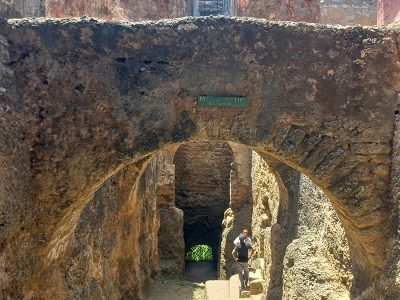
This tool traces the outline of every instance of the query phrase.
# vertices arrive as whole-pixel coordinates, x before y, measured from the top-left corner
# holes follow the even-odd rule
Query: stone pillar
[[[377,23],[379,25],[383,25],[398,22],[400,21],[400,1],[396,0],[378,0],[378,4]]]
[[[251,149],[247,146],[239,144],[233,143],[229,143],[231,147],[233,153],[234,159],[231,167],[230,182],[230,207],[234,214],[238,212],[246,205],[251,204],[252,191],[251,168]]]
[[[184,263],[185,249],[183,233],[183,211],[175,207],[171,207],[167,208],[159,208],[160,222],[160,229],[158,235],[159,268],[162,274],[175,275],[181,275],[184,271]]]
[[[179,146],[174,146],[158,152],[156,157],[157,163],[157,204],[160,217],[160,227],[158,235],[159,266],[161,273],[171,275],[179,275],[183,274],[184,268],[184,262],[185,248],[183,232],[183,211],[175,207],[175,167],[173,160],[176,150]]]
[[[230,146],[232,150],[234,159],[232,164],[230,178],[230,208],[224,212],[223,229],[221,241],[221,254],[219,266],[219,276],[221,279],[228,278],[235,273],[234,262],[231,253],[233,249],[233,240],[237,237],[244,227],[251,229],[251,222],[252,206],[251,202],[252,198],[251,160],[251,149],[247,146],[230,142]]]
[[[176,150],[178,146],[172,147],[158,152],[156,157],[157,163],[157,203],[158,207],[171,207],[175,205],[175,166],[173,160]]]

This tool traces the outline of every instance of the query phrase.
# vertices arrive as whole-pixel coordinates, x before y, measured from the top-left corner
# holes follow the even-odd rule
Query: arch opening
[[[9,168],[15,173],[24,172],[18,204],[9,206],[10,215],[21,221],[21,226],[5,225],[3,231],[8,233],[3,252],[7,279],[6,288],[34,291],[45,290],[51,278],[61,278],[62,259],[71,242],[79,218],[97,189],[134,160],[151,154],[168,144],[205,139],[233,140],[253,147],[262,154],[268,153],[308,176],[320,186],[329,197],[339,213],[349,240],[355,277],[358,283],[359,293],[384,281],[388,240],[398,237],[390,223],[390,172],[393,129],[393,98],[398,87],[398,58],[395,52],[395,29],[335,28],[225,18],[193,19],[131,25],[83,20],[75,22],[45,21],[5,21],[1,24],[5,38],[5,52],[14,60],[8,66],[10,79],[4,86],[11,113],[5,120],[6,126],[26,143],[18,152],[22,158]],[[250,105],[245,110],[201,108],[196,106],[196,96],[204,94],[248,95]],[[110,224],[121,227],[126,238],[132,229],[127,225],[110,220]],[[85,89],[76,90],[71,83],[80,82],[85,76]],[[368,51],[360,57],[360,51],[370,39],[374,41]],[[14,248],[17,244],[25,245],[15,256]],[[28,96],[41,89],[40,99]],[[130,213],[135,209],[128,205],[122,215]],[[211,42],[212,47],[200,47],[205,40]],[[96,269],[91,269],[90,276],[100,276]],[[53,292],[64,288],[55,282]],[[90,41],[81,47],[83,39],[91,36]],[[379,80],[365,82],[365,78],[383,78]],[[18,117],[22,125],[17,127],[14,117]],[[24,98],[24,105],[14,100]],[[32,204],[32,209],[26,209],[26,203]],[[33,265],[25,259],[32,256]],[[141,216],[149,208],[142,207]],[[139,238],[147,238],[145,230]],[[148,198],[154,189],[147,189]],[[172,47],[177,41],[182,47]],[[22,264],[28,268],[13,268]],[[31,202],[21,201],[26,196]],[[48,78],[45,87],[42,78]],[[32,276],[37,273],[50,276]],[[301,51],[312,47],[314,51]],[[98,253],[93,254],[97,263]],[[121,291],[129,289],[127,284]]]

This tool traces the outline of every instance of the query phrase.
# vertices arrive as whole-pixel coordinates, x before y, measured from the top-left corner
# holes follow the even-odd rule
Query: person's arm
[[[232,252],[232,256],[236,262],[238,260],[237,256],[236,247],[235,247]]]
[[[249,247],[248,252],[249,257],[247,258],[251,259],[253,254],[253,248],[251,247]]]

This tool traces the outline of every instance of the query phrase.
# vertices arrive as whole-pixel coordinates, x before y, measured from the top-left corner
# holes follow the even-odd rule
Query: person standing
[[[237,238],[234,241],[234,245],[238,245],[240,244],[240,240],[239,240],[241,236],[244,238],[245,243],[250,245],[251,246],[252,246],[252,242],[249,236],[248,229],[244,228]]]
[[[241,290],[247,289],[249,285],[249,269],[248,262],[252,255],[253,251],[252,245],[248,241],[246,244],[246,240],[244,236],[239,236],[239,244],[235,244],[235,246],[232,252],[232,255],[237,264],[237,268],[241,285]]]

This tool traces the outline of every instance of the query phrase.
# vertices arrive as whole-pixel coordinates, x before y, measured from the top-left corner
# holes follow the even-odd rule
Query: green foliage
[[[210,261],[213,259],[212,256],[212,249],[210,246],[206,245],[196,245],[191,248],[190,251],[187,252],[186,257],[185,259],[188,261]]]

